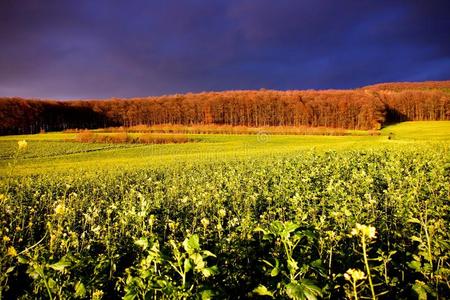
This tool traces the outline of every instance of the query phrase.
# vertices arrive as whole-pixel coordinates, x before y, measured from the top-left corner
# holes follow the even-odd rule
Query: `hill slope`
[[[211,124],[254,127],[267,126],[296,126],[329,127],[349,129],[378,129],[388,123],[403,121],[450,120],[450,94],[443,89],[450,85],[450,80],[441,82],[407,83],[393,83],[352,90],[294,91],[277,91],[271,90],[211,92],[140,98],[82,101],[57,101],[29,100],[18,98],[0,98],[0,134],[10,134],[33,133],[41,131],[56,131],[72,128],[101,128],[111,126],[124,126],[166,124],[192,125],[197,124]],[[411,85],[418,89],[410,89]]]
[[[375,84],[363,87],[360,89],[369,90],[377,90],[375,91],[386,90],[398,91],[405,90],[428,90],[432,89],[441,90],[445,91],[450,92],[450,79],[445,81],[436,81],[414,82],[401,82],[383,83]]]

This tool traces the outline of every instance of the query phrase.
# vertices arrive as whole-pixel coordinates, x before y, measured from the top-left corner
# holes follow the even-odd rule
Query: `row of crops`
[[[0,299],[211,299],[242,299],[252,297],[287,299],[362,299],[371,298],[404,299],[413,297],[444,299],[450,295],[450,217],[450,163],[447,149],[436,147],[418,151],[406,149],[379,151],[330,152],[318,154],[304,152],[289,156],[204,164],[184,163],[167,169],[97,172],[92,171],[76,174],[55,174],[21,177],[8,176],[1,179],[0,194]]]

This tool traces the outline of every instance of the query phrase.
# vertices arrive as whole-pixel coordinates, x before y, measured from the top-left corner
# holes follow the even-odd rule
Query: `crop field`
[[[273,135],[262,131],[257,134],[188,134],[189,142],[176,144],[130,144],[77,142],[75,133],[52,133],[0,137],[0,299],[309,299],[449,299],[450,292],[450,121],[405,122],[383,128],[380,135],[317,136]]]

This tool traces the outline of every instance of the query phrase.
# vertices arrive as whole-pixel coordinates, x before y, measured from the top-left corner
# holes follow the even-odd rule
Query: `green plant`
[[[322,295],[322,290],[313,282],[315,281],[305,277],[314,269],[320,269],[320,260],[312,261],[311,252],[312,248],[312,244],[316,239],[315,232],[306,229],[299,230],[300,226],[290,221],[285,222],[273,221],[267,229],[257,228],[256,231],[263,233],[263,239],[268,240],[280,245],[280,249],[275,250],[272,254],[276,255],[273,263],[266,260],[262,260],[266,265],[270,267],[270,276],[275,277],[282,276],[276,286],[282,290],[273,292],[261,284],[252,292],[264,296],[275,296],[279,294],[284,294],[293,299],[305,299],[312,300]]]

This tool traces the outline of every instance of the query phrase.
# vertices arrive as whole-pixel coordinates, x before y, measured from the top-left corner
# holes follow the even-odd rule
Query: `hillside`
[[[374,90],[378,91],[383,90],[399,91],[404,90],[426,90],[435,89],[450,92],[450,79],[445,81],[435,81],[413,82],[402,82],[382,83],[370,85],[360,88],[366,90]]]
[[[72,128],[101,128],[113,126],[124,126],[168,124],[190,125],[199,124],[208,124],[255,127],[268,126],[292,126],[325,127],[349,129],[376,130],[387,124],[402,121],[450,120],[450,94],[440,89],[449,85],[450,81],[443,82],[405,83],[392,83],[385,86],[398,88],[386,90],[381,84],[363,89],[348,90],[296,91],[279,91],[271,90],[208,92],[194,94],[190,93],[156,97],[83,101],[79,100],[69,101],[30,100],[18,98],[0,98],[0,134],[11,134],[34,133],[41,131],[56,131]],[[409,89],[410,85],[422,87],[419,89]]]

